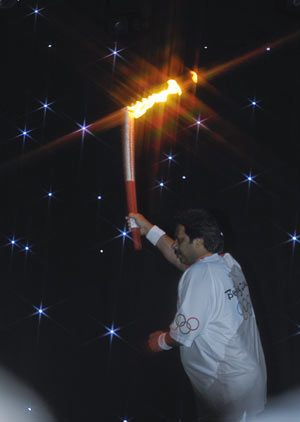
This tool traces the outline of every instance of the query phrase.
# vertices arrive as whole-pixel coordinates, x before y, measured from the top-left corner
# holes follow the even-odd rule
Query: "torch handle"
[[[136,213],[137,211],[136,187],[135,181],[126,181],[127,204],[128,208],[128,212]],[[135,228],[131,228],[131,231],[135,250],[140,250],[142,247],[140,231],[140,229],[136,227]]]
[[[123,146],[123,150],[124,172],[126,189],[127,199],[128,212],[136,213],[137,211],[136,185],[135,181],[134,160],[134,117],[130,114],[126,106],[124,110],[124,123]],[[136,227],[132,227],[131,229],[133,240],[135,250],[140,250],[142,247],[140,229]]]

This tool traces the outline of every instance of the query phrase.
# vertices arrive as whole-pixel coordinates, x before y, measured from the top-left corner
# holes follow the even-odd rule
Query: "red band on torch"
[[[126,106],[124,110],[125,119],[124,117],[123,153],[124,172],[127,200],[128,212],[136,213],[137,211],[136,185],[135,181],[134,160],[134,118]],[[131,231],[135,250],[139,250],[142,248],[140,230],[138,227],[131,227]]]

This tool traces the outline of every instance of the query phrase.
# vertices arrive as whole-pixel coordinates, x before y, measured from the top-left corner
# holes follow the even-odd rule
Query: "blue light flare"
[[[294,243],[293,244],[294,246],[296,242],[299,243],[300,243],[300,235],[297,235],[295,231],[293,234],[289,233],[288,234],[290,238],[289,241]]]
[[[254,98],[251,99],[249,98],[248,97],[249,103],[248,107],[252,107],[253,111],[256,108],[262,109],[261,108],[259,104],[261,100],[257,100],[255,96]]]
[[[257,186],[258,184],[255,179],[257,176],[258,175],[254,175],[253,176],[252,171],[250,171],[249,174],[247,174],[243,173],[243,174],[245,178],[242,182],[242,183],[244,182],[248,182],[248,186],[249,186],[253,183],[255,183]]]
[[[115,336],[121,339],[121,338],[117,333],[120,329],[121,331],[121,327],[117,328],[114,327],[114,321],[111,326],[111,327],[104,326],[108,332],[103,335],[103,337],[104,337],[108,335],[110,336],[110,344],[112,341],[113,337],[115,337]]]
[[[201,119],[200,113],[197,118],[192,118],[193,121],[194,122],[187,127],[190,128],[196,126],[197,128],[197,135],[199,132],[200,128],[202,128],[208,130],[208,129],[204,124],[205,121],[209,119],[207,118],[205,118]]]

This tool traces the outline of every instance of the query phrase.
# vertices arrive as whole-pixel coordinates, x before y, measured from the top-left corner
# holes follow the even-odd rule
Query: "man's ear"
[[[203,239],[201,238],[195,238],[194,240],[196,248],[197,247],[203,247],[204,243]]]

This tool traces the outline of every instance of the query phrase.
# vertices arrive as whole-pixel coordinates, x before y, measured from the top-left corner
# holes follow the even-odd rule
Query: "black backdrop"
[[[214,210],[221,222],[226,247],[242,264],[249,284],[265,351],[269,375],[268,388],[270,396],[292,389],[299,381],[299,240],[299,157],[297,153],[299,138],[299,63],[298,10],[282,1],[227,2],[189,1],[147,2],[87,1],[21,1],[12,9],[0,10],[1,34],[1,159],[1,211],[0,246],[1,274],[0,319],[1,333],[0,364],[40,394],[58,421],[116,421],[120,420],[155,421],[192,421],[195,413],[191,389],[182,370],[176,350],[153,357],[145,353],[143,346],[149,332],[168,327],[175,310],[177,285],[180,274],[161,258],[156,250],[144,241],[142,252],[135,252],[129,237],[122,236],[126,211],[121,152],[121,127],[114,125],[105,131],[82,132],[79,125],[89,124],[119,109],[175,76],[196,65],[205,73],[257,49],[256,54],[210,75],[196,90],[194,103],[182,97],[184,115],[160,125],[155,123],[169,110],[159,106],[136,124],[136,173],[139,211],[173,235],[172,217],[178,210],[191,207],[206,207]],[[37,407],[28,399],[23,420],[42,420]],[[76,131],[73,135],[53,147],[53,141]],[[108,334],[113,323],[119,337]]]

